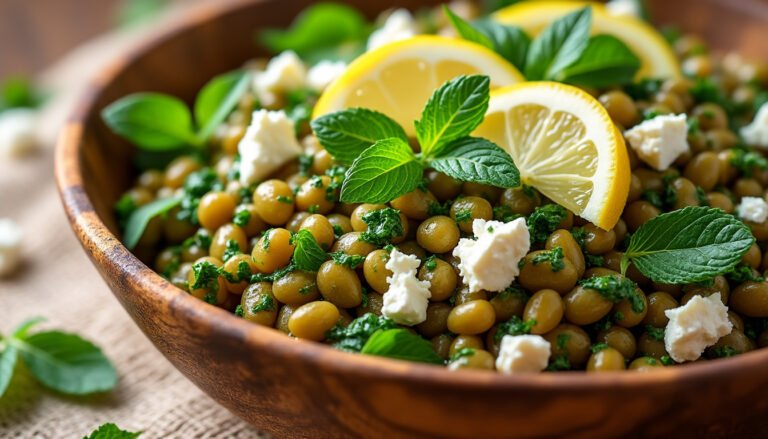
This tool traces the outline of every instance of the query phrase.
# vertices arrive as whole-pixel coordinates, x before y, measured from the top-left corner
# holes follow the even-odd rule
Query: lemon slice
[[[522,182],[534,187],[550,199],[605,230],[611,229],[620,217],[629,192],[630,170],[626,147],[623,139],[603,106],[591,96],[578,88],[554,82],[527,82],[492,91],[486,118],[473,135],[489,139],[507,150],[513,158],[520,172]]]
[[[504,24],[513,24],[521,27],[532,35],[536,35],[555,20],[580,8],[591,5],[593,14],[592,34],[610,34],[623,41],[640,59],[642,64],[636,78],[680,78],[681,74],[679,63],[673,50],[660,33],[649,24],[635,17],[610,14],[602,4],[592,2],[572,1],[538,1],[536,2],[521,2],[498,11],[493,15],[493,19]]]
[[[409,135],[415,135],[413,122],[419,119],[423,108],[431,94],[443,83],[460,75],[482,74],[490,77],[492,88],[508,85],[523,81],[523,77],[515,67],[494,52],[477,44],[453,38],[430,36],[418,36],[389,44],[363,54],[352,63],[343,74],[332,83],[321,96],[313,111],[313,118],[346,108],[363,107],[384,113],[400,123]]]

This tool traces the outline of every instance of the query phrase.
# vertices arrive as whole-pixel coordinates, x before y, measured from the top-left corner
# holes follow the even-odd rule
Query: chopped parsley
[[[222,190],[223,186],[214,170],[210,168],[205,168],[192,173],[186,178],[183,188],[183,196],[181,201],[179,210],[176,215],[177,219],[197,225],[199,221],[197,217],[197,211],[201,197],[203,197],[207,192]]]
[[[262,241],[262,249],[266,251],[267,250],[269,249],[270,245],[271,236],[270,236],[273,229],[269,229],[263,232]]]
[[[520,298],[526,303],[531,296],[517,284],[512,284],[504,290],[497,294],[497,295],[494,299],[498,298],[500,300],[507,300],[509,297],[516,296]]]
[[[657,94],[661,89],[662,85],[662,81],[658,79],[642,79],[642,80],[629,84],[624,88],[625,92],[635,100],[647,100]]]
[[[223,261],[226,262],[231,258],[236,255],[241,254],[241,250],[239,245],[237,241],[231,239],[227,241],[224,252],[222,258]]]
[[[204,299],[203,299],[206,303],[214,305],[217,304],[218,299],[217,298],[217,294],[213,292],[208,292],[204,297]]]
[[[510,207],[506,205],[500,205],[493,208],[493,216],[495,220],[507,223],[521,217],[521,215],[512,211]]]
[[[550,204],[541,207],[537,207],[529,217],[527,222],[531,237],[531,243],[538,243],[545,242],[551,233],[555,231],[563,220],[567,217],[567,212],[565,208],[556,204]]]
[[[435,216],[448,216],[450,211],[450,201],[443,204],[435,201],[430,201],[428,205],[428,214],[430,217]]]
[[[226,279],[229,283],[239,283],[245,281],[249,281],[253,274],[250,265],[245,261],[240,261],[237,267],[237,271],[234,275],[225,270],[224,271],[224,267],[219,268],[219,274]]]
[[[496,342],[500,342],[505,335],[513,335],[511,336],[530,334],[531,329],[536,325],[536,320],[530,320],[524,321],[519,317],[514,315],[511,319],[498,325],[495,337]]]
[[[232,222],[236,225],[240,227],[244,227],[250,222],[251,218],[251,213],[245,206],[241,205],[236,208],[233,218]]]
[[[316,176],[312,176],[309,180],[310,185],[315,188],[323,188],[324,186],[322,178],[320,176],[314,175]]]
[[[582,227],[574,227],[571,231],[572,236],[579,246],[583,249],[585,248],[586,238],[586,230]]]
[[[645,330],[648,337],[655,341],[663,341],[665,336],[665,328],[657,328],[650,325],[646,325]]]
[[[657,208],[662,209],[664,204],[661,195],[657,192],[649,189],[642,192],[641,199],[645,200]]]
[[[303,176],[308,176],[314,161],[314,156],[311,154],[303,154],[298,157],[299,169],[299,173]]]
[[[546,250],[538,252],[533,258],[532,261],[533,265],[538,265],[547,262],[550,264],[552,272],[558,272],[565,268],[563,250],[560,246],[556,246],[550,250]]]
[[[671,359],[672,358],[668,355],[662,355],[659,360],[662,364],[666,366],[675,364],[675,361]]]
[[[756,274],[754,270],[750,266],[742,264],[739,264],[730,271],[725,273],[725,277],[729,280],[736,283],[742,283],[747,281],[758,282],[763,282],[765,278]]]
[[[636,291],[636,284],[629,279],[612,275],[602,276],[594,277],[582,280],[579,283],[582,287],[592,289],[596,291],[607,300],[614,302],[620,302],[624,300],[629,300],[633,311],[639,313],[645,309],[645,304],[642,298]]]
[[[593,354],[601,351],[610,347],[607,343],[597,343],[593,345],[592,345],[590,349]]]
[[[306,295],[310,293],[314,290],[316,289],[316,283],[311,283],[301,287],[298,291],[299,295]]]
[[[739,351],[734,348],[730,346],[716,346],[711,348],[708,353],[708,357],[713,358],[725,358],[734,356],[740,353]]]
[[[275,311],[275,305],[272,296],[266,294],[262,294],[259,299],[257,303],[253,305],[251,312],[255,314],[256,313],[264,311]]]
[[[455,216],[455,222],[460,224],[470,222],[472,219],[472,213],[470,209],[460,209],[456,211]]]
[[[194,281],[190,288],[193,289],[206,289],[214,292],[218,291],[219,283],[218,284],[219,270],[215,265],[208,261],[203,261],[196,263],[192,266]]]
[[[354,352],[360,352],[365,344],[374,332],[381,330],[396,329],[396,324],[388,318],[370,313],[367,313],[362,316],[355,319],[346,327],[337,325],[326,333],[326,339],[334,343],[334,347],[345,351]]]
[[[556,349],[560,352],[558,355],[554,356],[545,370],[550,371],[562,371],[571,369],[571,365],[568,357],[569,355],[567,344],[570,340],[571,336],[570,334],[562,333],[558,335],[556,342]]]
[[[244,315],[244,311],[242,307],[242,305],[238,304],[234,312],[235,315],[239,317],[243,317]]]
[[[437,265],[436,260],[436,255],[432,255],[428,257],[424,263],[424,266],[428,272],[432,272],[436,269]]]
[[[289,204],[293,204],[293,198],[289,196],[281,195],[280,194],[277,198],[277,201],[282,203]]]
[[[314,205],[309,206],[307,210],[310,214],[315,214],[319,212],[320,208],[321,207],[317,204],[312,204]]]
[[[338,252],[334,252],[329,254],[331,258],[336,264],[348,267],[351,269],[356,269],[359,265],[363,264],[365,260],[365,256],[355,255],[350,255],[340,251]]]
[[[362,216],[362,221],[369,227],[360,236],[359,240],[378,246],[384,246],[390,243],[393,238],[404,235],[404,229],[402,224],[399,210],[391,208],[385,208],[368,212]]]
[[[182,248],[189,248],[193,246],[197,246],[200,248],[208,250],[212,243],[212,237],[210,233],[207,229],[201,228],[191,237],[186,239],[182,244]]]
[[[589,254],[584,254],[585,258],[586,266],[587,268],[598,267],[602,267],[605,265],[605,261],[603,256],[597,256]]]
[[[470,357],[474,355],[475,355],[475,350],[476,349],[464,347],[466,348],[462,348],[455,353],[450,357],[449,362],[450,363],[454,362],[466,357]]]
[[[344,234],[344,231],[340,225],[336,224],[332,225],[335,237],[338,238]]]
[[[273,282],[280,279],[286,275],[297,270],[296,265],[290,264],[285,267],[281,268],[270,274],[258,273],[252,275],[249,283],[266,282]]]
[[[768,169],[768,160],[761,154],[757,152],[739,148],[735,148],[731,150],[730,164],[740,172],[744,177],[752,177],[753,173],[755,169],[763,170]]]

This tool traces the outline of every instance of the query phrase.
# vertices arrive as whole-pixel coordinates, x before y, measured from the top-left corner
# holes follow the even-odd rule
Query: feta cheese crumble
[[[307,79],[307,85],[315,91],[321,92],[346,70],[347,64],[342,61],[333,61],[323,60],[308,70]]]
[[[665,311],[665,315],[669,318],[664,337],[665,347],[671,358],[677,362],[693,361],[699,358],[706,348],[715,344],[719,339],[732,331],[732,325],[728,318],[728,309],[722,302],[719,292],[706,297],[700,296],[693,296],[689,302],[682,306]]]
[[[661,115],[645,121],[625,132],[625,137],[637,154],[639,158],[655,169],[661,171],[665,170],[682,154],[689,150],[687,139],[687,118],[685,114],[678,115]]]
[[[751,123],[741,128],[740,133],[747,144],[764,148],[768,148],[768,103],[764,103],[760,108]]]
[[[424,322],[426,318],[426,312],[430,296],[430,281],[422,281],[417,278],[417,272],[420,262],[416,256],[404,254],[397,249],[393,249],[385,266],[389,270],[394,274],[386,278],[389,288],[383,296],[382,314],[399,324],[410,326]]]
[[[764,223],[768,218],[768,204],[763,198],[746,196],[742,198],[740,203],[737,207],[736,210],[740,219],[756,223]]]
[[[307,76],[307,72],[306,67],[294,51],[285,51],[270,60],[267,65],[265,70],[254,75],[253,86],[257,97],[261,105],[265,107],[271,107],[277,104],[279,95],[288,91],[299,89],[306,86]]]
[[[371,50],[390,43],[410,38],[417,34],[417,29],[415,21],[413,17],[409,11],[405,9],[397,9],[391,13],[382,27],[371,33],[367,43],[367,50]]]
[[[276,111],[258,110],[253,113],[252,120],[238,146],[238,152],[240,156],[240,182],[245,186],[258,182],[284,164],[302,153],[302,148],[295,136],[294,123],[287,116],[284,111]]]
[[[638,18],[642,18],[642,10],[641,12],[639,1],[635,0],[612,0],[605,4],[605,8],[609,14],[619,16],[628,16]]]
[[[509,286],[519,273],[518,263],[528,252],[530,248],[530,235],[523,217],[507,223],[475,219],[473,223],[473,232],[476,240],[466,238],[462,238],[453,252],[454,256],[460,258],[459,269],[464,282],[472,292],[481,290],[494,291],[500,291]]]
[[[11,220],[3,217],[0,221],[0,276],[6,276],[12,274],[19,264],[21,259],[20,254],[21,243],[23,235],[21,230],[16,223]]]
[[[496,360],[496,370],[504,374],[535,373],[540,372],[546,368],[548,364],[550,355],[550,343],[540,335],[505,335],[501,341],[499,354]]]
[[[26,109],[12,109],[0,113],[0,152],[4,155],[10,157],[19,157],[27,154],[35,150],[38,146],[37,129],[36,123],[37,119],[37,114],[34,110]]]

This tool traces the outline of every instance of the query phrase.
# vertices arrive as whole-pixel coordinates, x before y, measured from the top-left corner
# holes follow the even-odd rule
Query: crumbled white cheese
[[[671,358],[678,362],[693,361],[699,358],[706,348],[715,344],[719,339],[732,331],[732,325],[728,318],[728,309],[722,302],[719,292],[706,297],[695,295],[683,306],[665,311],[665,315],[669,318],[664,337],[665,347]]]
[[[665,170],[682,154],[689,150],[687,139],[687,118],[685,114],[678,115],[661,115],[645,121],[625,132],[625,136],[637,154],[639,158],[655,169],[661,171]]]
[[[278,96],[285,92],[302,88],[306,86],[307,76],[307,68],[294,51],[285,51],[280,54],[272,58],[268,63],[265,70],[254,75],[253,86],[257,97],[261,105],[265,107],[271,107],[278,102]]]
[[[505,374],[532,373],[536,373],[543,370],[547,367],[550,355],[550,343],[540,335],[505,335],[502,339],[500,346],[499,354],[496,360],[496,370]]]
[[[768,218],[768,204],[763,198],[746,196],[742,198],[740,203],[737,207],[736,210],[740,219],[756,223],[764,223]]]
[[[371,50],[390,43],[410,38],[417,34],[417,28],[415,20],[409,11],[405,9],[397,9],[391,13],[382,27],[374,31],[370,36],[367,43],[367,49]]]
[[[642,17],[642,11],[638,0],[612,0],[605,4],[605,8],[609,14],[619,16],[629,16],[638,18]]]
[[[760,108],[751,123],[741,128],[740,133],[746,143],[752,146],[757,146],[763,148],[768,148],[768,103],[764,103]]]
[[[39,143],[37,135],[38,130],[37,123],[37,114],[34,110],[26,109],[12,109],[0,113],[0,154],[11,157],[17,157],[25,155],[35,150]]]
[[[238,145],[238,150],[240,157],[240,182],[244,185],[249,185],[258,182],[284,164],[302,153],[302,148],[295,136],[294,122],[289,119],[284,111],[276,111],[258,110],[253,113],[252,121]]]
[[[472,292],[481,290],[494,291],[500,291],[508,287],[519,273],[518,263],[528,252],[530,248],[530,235],[524,219],[520,218],[507,223],[475,219],[473,223],[473,233],[477,240],[462,238],[453,252],[454,256],[460,258],[459,269],[464,282]]]
[[[421,261],[415,256],[405,254],[396,249],[392,249],[385,267],[394,274],[386,279],[389,287],[383,298],[382,314],[399,324],[410,326],[424,322],[426,318],[426,312],[430,296],[430,281],[422,281],[417,278],[417,270]]]
[[[324,60],[311,67],[307,75],[307,85],[311,88],[319,92],[321,92],[332,82],[337,78],[346,70],[347,64],[342,61],[332,61]]]
[[[5,218],[0,218],[0,276],[4,276],[12,274],[19,264],[20,260],[20,255],[21,243],[23,235],[21,230],[16,223],[9,219]]]

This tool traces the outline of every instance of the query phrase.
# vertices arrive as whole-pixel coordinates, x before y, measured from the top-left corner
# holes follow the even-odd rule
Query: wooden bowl
[[[523,437],[568,437],[572,438],[627,437],[768,437],[768,349],[725,360],[709,361],[646,373],[553,373],[509,377],[485,372],[451,372],[441,368],[344,353],[319,344],[292,339],[273,329],[254,325],[192,297],[167,282],[131,254],[118,240],[111,207],[132,178],[130,146],[113,135],[100,120],[99,111],[107,104],[133,91],[159,91],[190,98],[209,77],[237,66],[259,53],[253,42],[254,31],[260,27],[286,25],[309,1],[235,0],[207,5],[180,19],[173,29],[126,55],[119,63],[104,71],[80,103],[62,133],[56,154],[56,177],[62,201],[76,235],[118,300],[161,352],[193,382],[221,404],[255,426],[281,437],[482,438]],[[668,2],[652,1],[651,8],[705,33],[717,47],[746,44],[754,51],[765,50],[765,8],[751,9],[727,0],[692,0]],[[414,7],[435,1],[350,0],[369,16],[399,3]],[[760,42],[749,40],[760,31]]]

